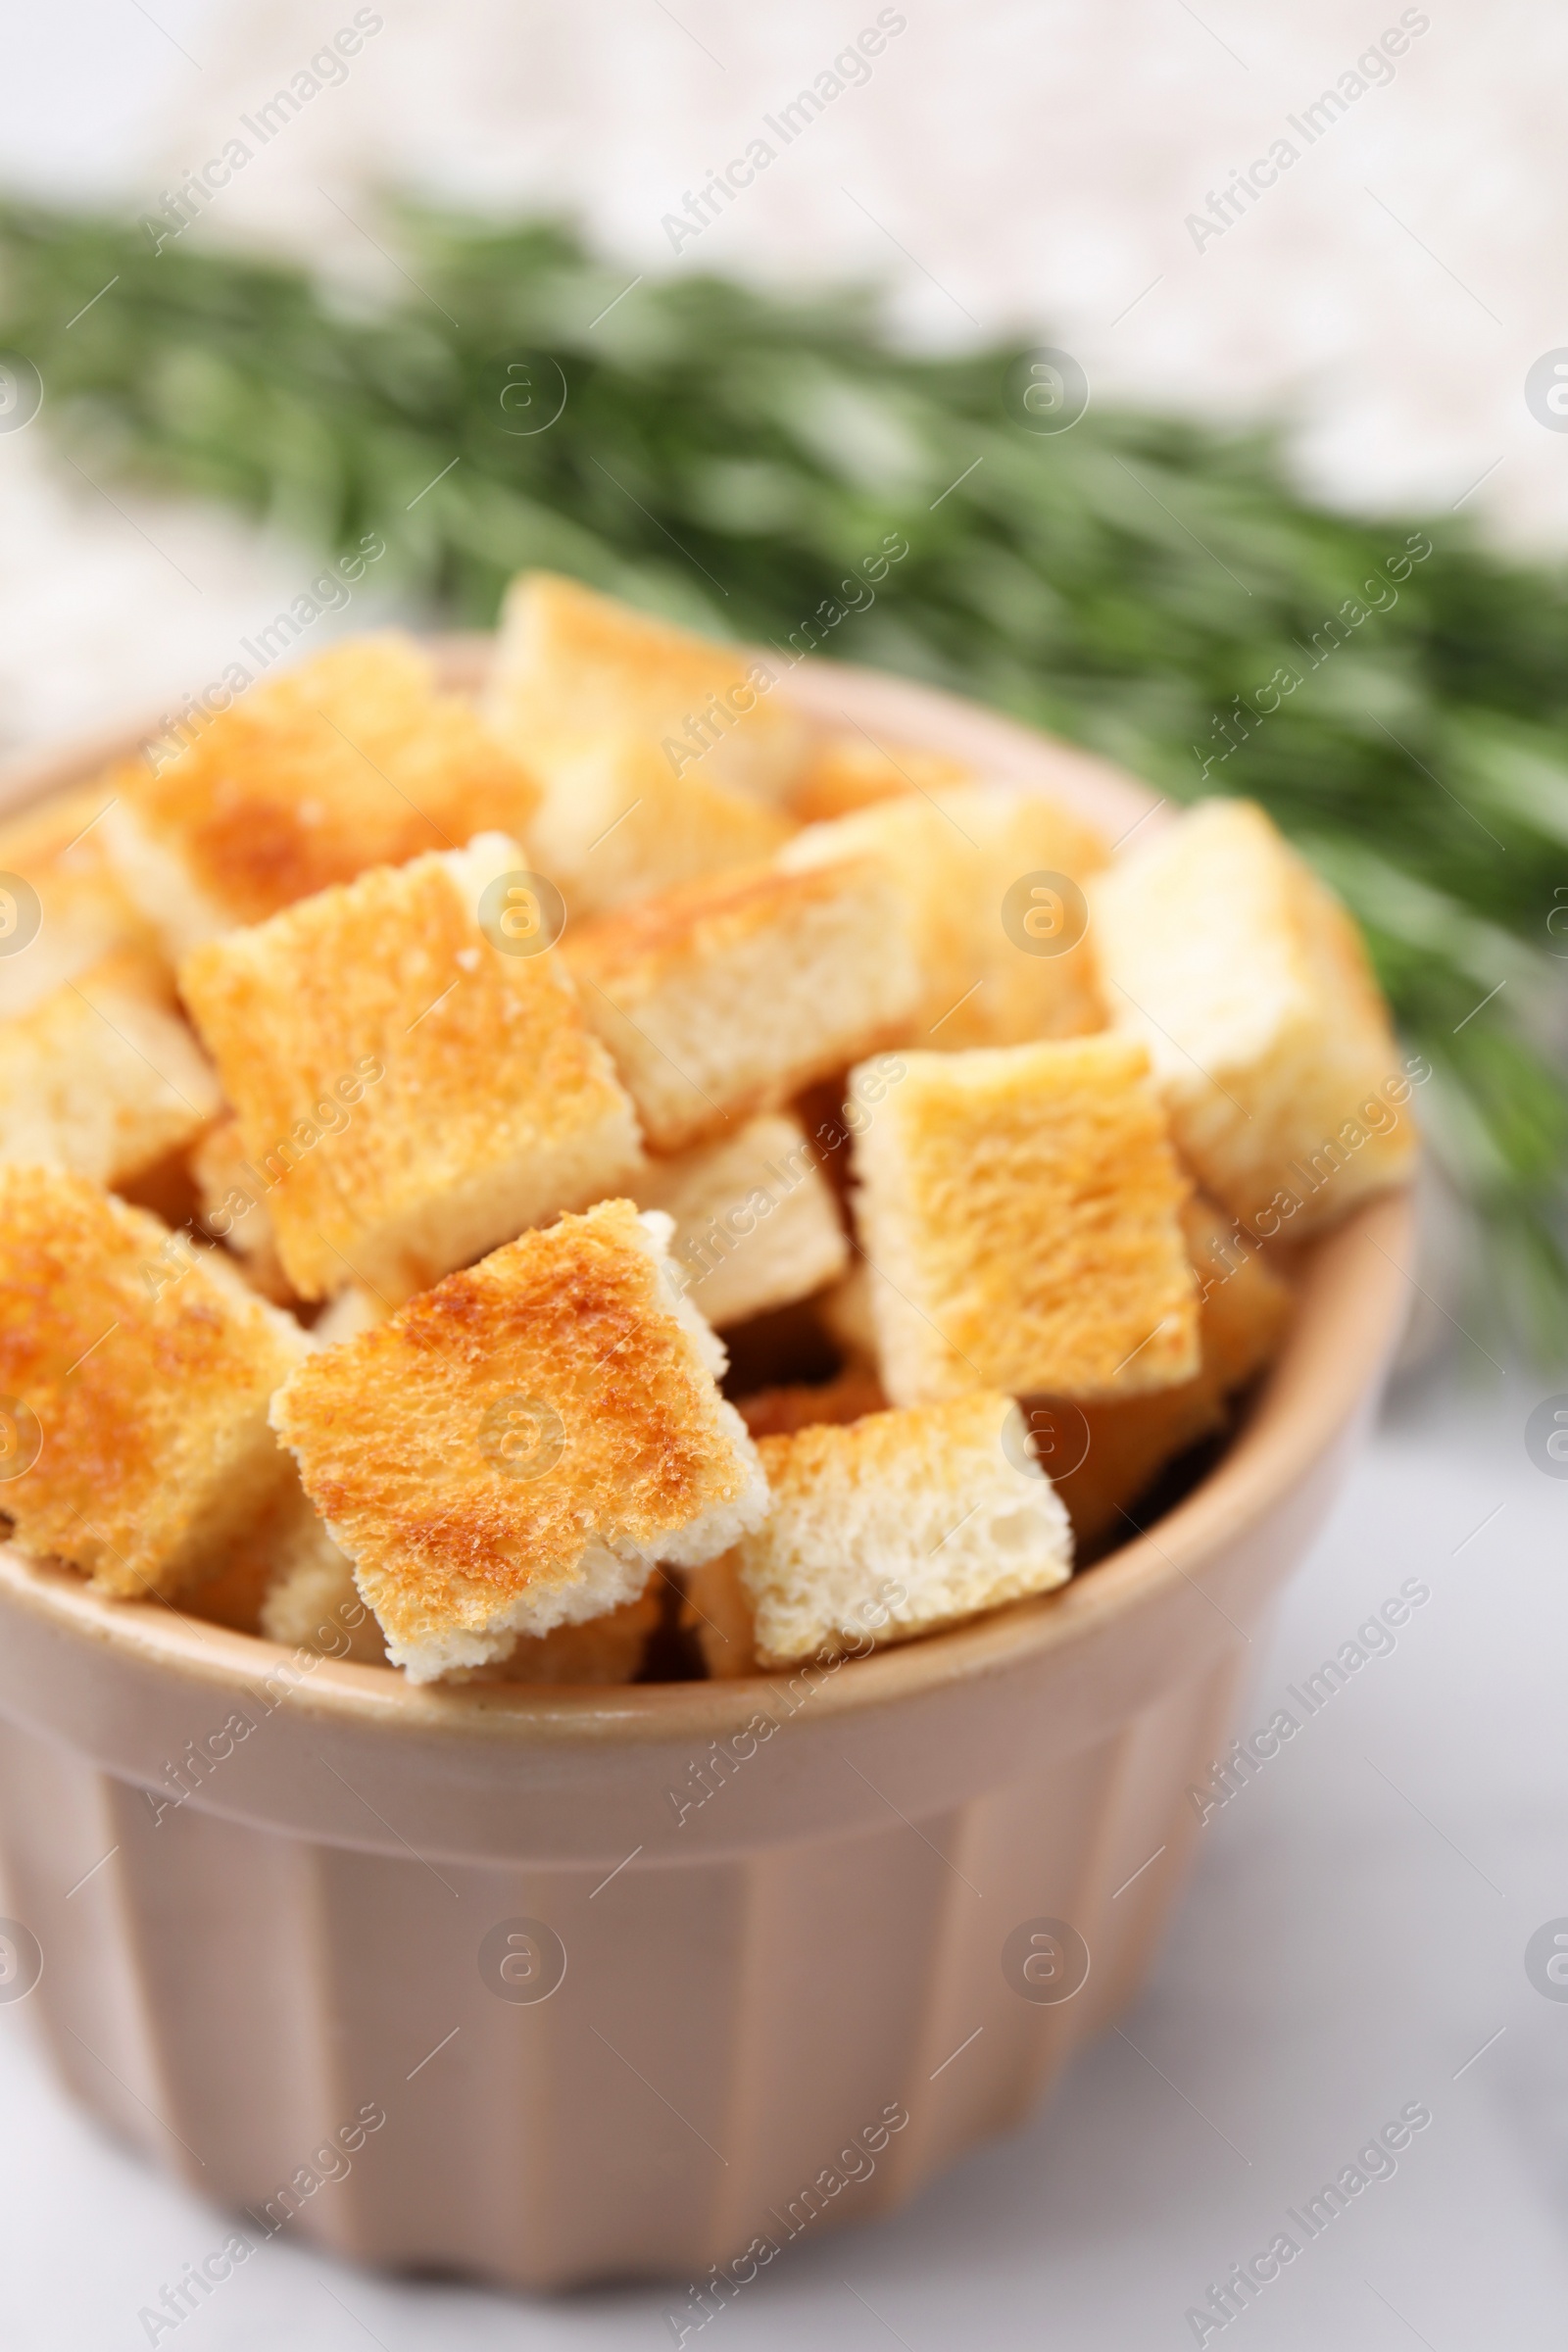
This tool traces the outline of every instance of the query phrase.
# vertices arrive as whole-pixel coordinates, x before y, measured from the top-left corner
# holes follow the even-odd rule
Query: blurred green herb
[[[1405,1034],[1436,1065],[1423,1107],[1439,1154],[1485,1223],[1494,1319],[1548,1359],[1568,1353],[1568,1268],[1561,1238],[1568,1125],[1560,955],[1568,959],[1568,578],[1486,552],[1461,525],[1346,518],[1294,493],[1272,438],[1095,406],[1070,432],[1036,434],[1006,394],[1028,355],[1017,345],[927,358],[895,348],[863,292],[788,299],[707,276],[628,283],[557,224],[496,227],[411,211],[398,220],[395,290],[379,301],[320,282],[305,270],[151,239],[143,225],[0,204],[0,341],[39,368],[56,431],[96,465],[236,503],[316,544],[343,548],[372,527],[389,543],[386,567],[433,612],[483,624],[515,568],[552,565],[704,628],[781,640],[812,615],[850,566],[895,531],[910,545],[874,607],[828,636],[824,650],[933,680],[1096,747],[1174,798],[1244,792],[1264,804],[1357,912]]]

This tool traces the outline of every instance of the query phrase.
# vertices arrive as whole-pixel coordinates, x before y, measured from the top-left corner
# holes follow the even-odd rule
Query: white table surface
[[[1432,1597],[1202,1833],[1197,1873],[1141,2004],[1080,2059],[1054,2102],[1025,2132],[971,2158],[900,2217],[787,2254],[699,2337],[704,2352],[828,2344],[847,2352],[1049,2345],[1062,2352],[1121,2352],[1196,2341],[1185,2314],[1410,2101],[1430,2107],[1433,2123],[1216,2341],[1263,2352],[1394,2352],[1423,2341],[1434,2352],[1559,2352],[1568,2309],[1568,2005],[1544,1998],[1525,1977],[1524,1950],[1534,1930],[1568,1910],[1568,1746],[1562,1735],[1568,1489],[1527,1459],[1522,1429],[1542,1384],[1474,1359],[1480,1374],[1445,1371],[1396,1398],[1259,1654],[1248,1722],[1260,1722],[1407,1577],[1425,1582]],[[109,2141],[54,2088],[23,2006],[0,2009],[0,2341],[8,2352],[109,2352],[148,2341],[136,2313],[223,2235],[220,2215]],[[673,2342],[660,2290],[612,2290],[547,2302],[366,2276],[285,2243],[270,2243],[176,2331],[182,2352],[435,2351],[613,2352]]]

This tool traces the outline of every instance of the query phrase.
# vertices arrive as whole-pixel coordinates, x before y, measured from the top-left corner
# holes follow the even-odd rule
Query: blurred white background
[[[711,267],[783,280],[882,279],[908,336],[944,344],[1002,327],[1047,328],[1081,359],[1099,395],[1290,420],[1302,478],[1345,503],[1462,508],[1498,535],[1555,551],[1568,539],[1568,436],[1542,429],[1523,401],[1531,363],[1568,338],[1568,151],[1561,134],[1568,16],[1537,3],[1120,0],[1120,6],[909,0],[882,57],[716,221],[675,254],[662,220],[879,14],[869,0],[764,10],[709,0],[599,0],[578,9],[496,0],[377,0],[382,23],[348,72],[244,170],[189,236],[274,244],[374,280],[376,190],[393,185],[577,215],[628,273]],[[1432,1584],[1433,1605],[1205,1835],[1200,1875],[1149,1995],[1026,2135],[979,2156],[900,2222],[803,2250],[716,2324],[733,2352],[778,2344],[1143,2347],[1195,2341],[1183,2313],[1407,2100],[1432,2106],[1433,2130],[1235,2327],[1254,2352],[1560,2345],[1568,2285],[1561,2223],[1568,2159],[1568,2006],[1542,1998],[1522,1966],[1529,1935],[1568,1907],[1568,1762],[1561,1737],[1563,1488],[1528,1463],[1521,1434],[1542,1383],[1468,1350],[1402,1396],[1254,1666],[1259,1701],[1308,1671],[1410,1573]],[[33,430],[0,439],[0,747],[15,748],[177,696],[295,587],[301,558],[222,514],[93,489]],[[54,201],[152,202],[355,16],[349,0],[90,0],[50,12],[6,1],[0,98],[0,175]],[[18,2009],[0,2011],[0,2331],[7,2352],[86,2352],[146,2341],[136,2311],[214,2239],[216,2217],[111,2146],[56,2096]],[[187,2325],[192,2347],[621,2347],[673,2341],[657,2289],[537,2307],[454,2287],[395,2288],[277,2245]],[[1416,27],[1403,56],[1309,144],[1290,126],[1392,26]],[[1187,220],[1284,135],[1299,160],[1221,235],[1196,239]]]

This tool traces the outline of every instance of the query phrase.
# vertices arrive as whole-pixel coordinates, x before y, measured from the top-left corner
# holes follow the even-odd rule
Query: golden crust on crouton
[[[920,987],[899,895],[887,870],[873,858],[856,858],[794,873],[763,865],[695,883],[606,914],[567,934],[564,952],[581,987],[585,1015],[611,1049],[655,1150],[673,1152],[836,1070],[886,1041],[904,1022]]]
[[[734,1548],[740,1581],[754,1604],[757,1655],[764,1667],[912,1638],[1012,1600],[1053,1589],[1071,1574],[1072,1541],[1066,1511],[1027,1451],[1022,1421],[1010,1397],[980,1392],[921,1408],[876,1413],[844,1426],[818,1424],[760,1442],[772,1498],[767,1520]]]
[[[432,662],[411,639],[391,634],[350,640],[243,695],[160,766],[129,762],[112,779],[119,801],[105,820],[109,841],[124,878],[177,956],[234,923],[252,923],[370,866],[459,845],[482,829],[521,832],[534,811],[539,791],[530,774],[492,738],[467,703],[437,691]]]
[[[1226,1427],[1226,1399],[1276,1355],[1292,1311],[1293,1294],[1264,1261],[1260,1252],[1210,1202],[1196,1198],[1183,1210],[1183,1229],[1200,1286],[1200,1370],[1191,1381],[1145,1396],[1086,1402],[1081,1409],[1042,1400],[1027,1411],[1033,1429],[1043,1420],[1064,1461],[1060,1469],[1047,1448],[1040,1457],[1067,1507],[1081,1545],[1118,1532],[1128,1539],[1136,1531],[1127,1510],[1165,1465],[1201,1439]]]
[[[779,802],[805,757],[809,735],[804,721],[783,696],[769,690],[779,663],[755,652],[706,640],[555,574],[529,571],[514,579],[505,600],[484,709],[497,734],[534,767],[551,770],[611,737],[634,738],[660,752],[677,780],[696,773],[765,802]]]
[[[718,1395],[703,1352],[712,1336],[672,1299],[656,1241],[629,1202],[617,1200],[524,1236],[410,1302],[385,1324],[303,1363],[273,1403],[274,1425],[298,1457],[304,1485],[354,1565],[357,1583],[386,1631],[393,1660],[425,1675],[483,1664],[507,1652],[517,1633],[543,1634],[638,1597],[654,1558],[723,1547],[726,1527],[749,1523],[766,1500],[744,1425]]]
[[[1419,1145],[1406,1077],[1358,932],[1347,912],[1256,806],[1213,800],[1150,837],[1094,886],[1095,931],[1112,1019],[1146,1045],[1180,1150],[1211,1196],[1268,1237],[1288,1223],[1294,1238],[1338,1216],[1358,1200],[1408,1175]]]
[[[488,883],[523,863],[520,851],[498,836],[481,836],[470,848],[370,872],[196,951],[181,971],[185,993],[234,1103],[252,1172],[243,1190],[268,1204],[284,1272],[303,1298],[322,1298],[356,1278],[392,1302],[541,1218],[590,1201],[621,1182],[640,1157],[633,1110],[603,1047],[584,1025],[569,973],[554,951],[510,956],[491,944],[476,911]]]
[[[220,1106],[217,1080],[184,1021],[171,1008],[164,969],[135,948],[113,951],[15,1016],[0,1020],[0,1160],[68,1167],[108,1186],[138,1177],[199,1135]]]
[[[545,770],[542,802],[527,835],[533,856],[579,917],[699,877],[767,858],[796,830],[790,819],[692,763],[678,776],[662,749],[639,739],[622,737],[601,742]]]
[[[926,988],[901,1042],[946,1052],[1082,1034],[1105,1025],[1081,885],[1108,861],[1103,839],[1075,813],[1047,795],[1001,784],[967,783],[913,792],[804,832],[780,854],[780,863],[790,868],[858,854],[880,855],[896,875],[906,904]]]
[[[915,1403],[980,1387],[1089,1397],[1141,1393],[1193,1377],[1199,1362],[1197,1288],[1178,1215],[1189,1188],[1173,1153],[1142,1048],[1120,1036],[1104,1036],[955,1054],[907,1054],[905,1075],[857,1138],[858,1218],[870,1266],[883,1386],[897,1402]]]
[[[221,1566],[234,1540],[293,1483],[290,1467],[267,1423],[270,1394],[309,1348],[303,1332],[251,1294],[216,1252],[197,1252],[147,1212],[127,1206],[79,1176],[56,1169],[0,1165],[0,1396],[9,1400],[0,1436],[13,1465],[38,1444],[32,1465],[0,1485],[0,1508],[14,1520],[16,1541],[33,1555],[60,1557],[90,1573],[98,1589],[124,1597],[173,1593]]]

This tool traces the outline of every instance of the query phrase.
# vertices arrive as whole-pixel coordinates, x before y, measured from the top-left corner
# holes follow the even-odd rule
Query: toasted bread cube
[[[1111,1018],[1146,1045],[1179,1148],[1210,1196],[1268,1237],[1288,1218],[1294,1239],[1343,1213],[1352,1202],[1408,1175],[1419,1144],[1396,1047],[1359,934],[1348,914],[1255,806],[1240,801],[1210,801],[1148,837],[1094,887],[1094,923]]]
[[[655,1561],[695,1562],[717,1553],[761,1516],[767,1495],[754,1446],[714,1383],[725,1353],[689,1301],[677,1298],[667,1273],[668,1219],[616,1200],[524,1236],[415,1299],[379,1327],[304,1362],[273,1403],[274,1425],[298,1457],[303,1481],[382,1626],[392,1660],[419,1682],[507,1657],[516,1640],[602,1615],[641,1594]]]
[[[805,826],[829,821],[906,795],[940,792],[944,788],[972,781],[971,771],[956,760],[910,746],[885,747],[860,730],[852,733],[830,734],[817,739],[790,790],[789,806],[792,815]]]
[[[0,1161],[66,1167],[108,1186],[138,1177],[200,1134],[221,1105],[217,1080],[184,1021],[172,1008],[162,969],[135,949],[113,952],[0,1025]]]
[[[719,1328],[808,1297],[842,1274],[849,1261],[849,1243],[831,1191],[798,1120],[785,1114],[764,1114],[734,1133],[671,1158],[650,1161],[629,1187],[640,1208],[661,1208],[673,1218],[676,1231],[671,1252],[678,1274],[709,1323]]]
[[[817,1425],[760,1444],[772,1496],[764,1523],[734,1548],[740,1582],[753,1602],[758,1659],[765,1667],[913,1638],[1015,1599],[1052,1590],[1071,1575],[1072,1538],[1065,1508],[1030,1453],[1019,1408],[1005,1396],[983,1392],[921,1408],[874,1414],[846,1426]]]
[[[780,853],[779,863],[791,870],[855,855],[879,854],[895,873],[911,911],[914,943],[926,983],[902,1043],[946,1052],[1082,1034],[1105,1025],[1082,886],[1109,858],[1104,840],[1077,815],[1045,794],[999,784],[969,783],[912,792],[803,832]]]
[[[114,786],[102,779],[55,796],[0,824],[0,1019],[23,1015],[63,987],[113,956],[124,956],[145,974],[147,993],[173,1004],[172,976],[155,934],[124,888],[106,853],[102,820],[114,796]]]
[[[173,1594],[221,1567],[231,1544],[293,1482],[291,1467],[267,1423],[271,1393],[309,1350],[309,1341],[291,1319],[258,1298],[216,1251],[198,1251],[146,1211],[127,1206],[78,1175],[58,1169],[0,1164],[0,1467],[12,1468],[0,1494],[20,1547],[36,1556],[59,1556],[90,1574],[98,1590],[123,1598]],[[37,1446],[29,1467],[14,1469]]]
[[[729,1552],[681,1575],[682,1598],[679,1616],[680,1629],[695,1641],[709,1679],[727,1680],[754,1676],[761,1671],[756,1652],[754,1605],[740,1579],[736,1553]]]
[[[563,1207],[579,1207],[612,1190],[640,1160],[634,1112],[603,1047],[585,1026],[568,972],[553,949],[514,956],[492,945],[479,916],[486,888],[524,865],[521,852],[503,836],[484,835],[469,847],[372,871],[196,951],[182,969],[182,987],[237,1112],[250,1169],[232,1196],[236,1214],[265,1197],[286,1277],[304,1299],[322,1298],[355,1278],[392,1303]]]
[[[1179,1221],[1189,1186],[1175,1158],[1142,1048],[1128,1039],[1103,1036],[953,1054],[906,1054],[906,1074],[857,1138],[858,1218],[870,1264],[882,1384],[897,1404],[913,1404],[982,1387],[1085,1397],[1139,1394],[1191,1378],[1199,1366],[1197,1286]]]
[[[1055,1443],[1036,1446],[1067,1508],[1080,1546],[1118,1532],[1129,1538],[1136,1531],[1128,1509],[1165,1466],[1194,1444],[1225,1428],[1225,1400],[1275,1355],[1293,1307],[1291,1291],[1212,1203],[1195,1198],[1183,1212],[1183,1227],[1200,1286],[1200,1369],[1194,1379],[1153,1395],[1044,1410],[1045,1429]],[[1041,1426],[1041,1407],[1029,1407],[1031,1429]]]
[[[697,883],[594,919],[567,935],[564,951],[580,986],[586,1017],[611,1049],[655,1151],[673,1153],[786,1097],[884,1043],[906,1019],[920,985],[899,895],[888,869],[872,858],[860,858],[792,874],[767,865]]]
[[[543,800],[527,836],[539,868],[557,884],[575,915],[584,915],[710,874],[766,859],[795,830],[791,820],[693,764],[677,776],[662,750],[636,737],[612,737],[543,770]]]
[[[296,1298],[277,1251],[275,1232],[263,1195],[259,1196],[247,1172],[249,1163],[238,1120],[230,1114],[220,1118],[198,1141],[190,1156],[190,1169],[197,1187],[204,1226],[220,1238],[238,1258],[251,1285],[276,1304],[290,1304]]]
[[[819,1384],[794,1383],[762,1389],[737,1398],[737,1407],[754,1439],[790,1434],[816,1424],[845,1424],[887,1409],[888,1401],[874,1373],[864,1367],[852,1367]]]
[[[675,781],[695,774],[767,804],[780,802],[807,755],[809,734],[802,717],[772,686],[779,664],[747,650],[703,639],[558,575],[530,571],[516,577],[506,596],[484,710],[496,734],[533,767],[549,774],[610,738],[634,739],[661,756]]]
[[[431,660],[410,639],[391,634],[344,642],[317,659],[240,696],[180,749],[171,739],[158,764],[128,763],[115,777],[116,803],[103,822],[120,872],[175,959],[238,923],[251,924],[371,866],[458,846],[482,830],[522,833],[537,804],[538,788],[531,775],[491,737],[467,703],[437,691]]]

